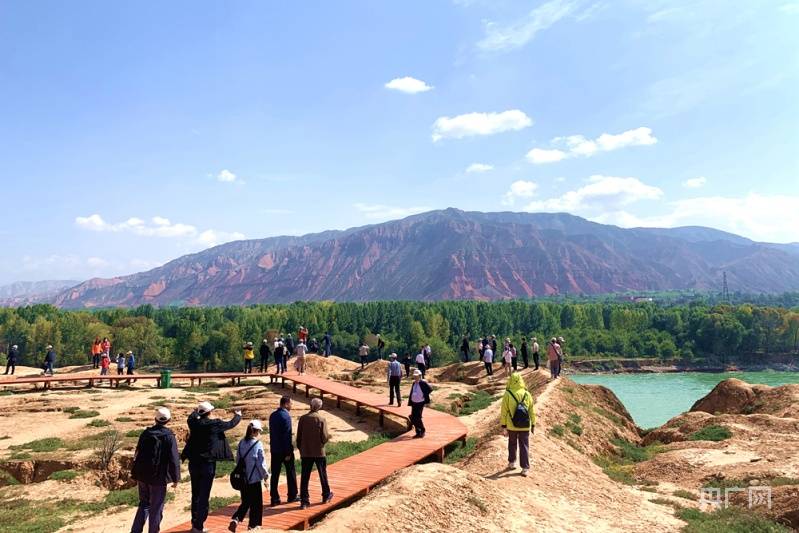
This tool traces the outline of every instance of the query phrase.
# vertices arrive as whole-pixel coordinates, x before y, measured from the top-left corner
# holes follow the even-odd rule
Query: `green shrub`
[[[30,450],[28,451],[39,453],[56,451],[64,446],[63,440],[57,437],[49,437],[14,446],[10,446],[9,449],[16,450]]]
[[[134,419],[130,417],[123,416],[115,419],[115,421],[123,423],[128,422],[132,422],[135,420]]]
[[[686,533],[790,533],[789,529],[766,518],[736,507],[730,507],[707,513],[691,508],[682,508],[677,511],[677,516],[688,523],[682,530]]]
[[[451,464],[456,463],[468,456],[473,452],[478,439],[471,437],[467,437],[465,444],[458,443],[454,443],[447,447],[444,462],[447,464]]]
[[[34,500],[28,499],[12,499],[8,497],[0,498],[0,533],[20,532],[31,533],[53,533],[65,527],[67,523],[58,506],[50,502],[43,502],[38,499]]]
[[[93,410],[79,410],[72,412],[69,418],[72,419],[90,418],[94,417],[99,416],[100,412]]]
[[[74,413],[80,410],[80,408],[76,406],[70,406],[72,407],[67,407],[62,409],[63,412],[68,413]]]
[[[235,467],[235,461],[219,461],[216,465],[216,472],[215,477],[219,478],[227,476],[232,472]],[[299,469],[296,471],[299,472]]]
[[[4,470],[0,470],[0,486],[16,485],[20,484],[18,480],[9,473]]]
[[[458,416],[467,416],[488,407],[494,400],[493,396],[484,391],[478,391],[464,396],[464,403],[460,409]]]
[[[714,441],[718,442],[724,440],[729,439],[732,435],[731,431],[726,427],[717,425],[711,425],[688,435],[688,440],[695,441],[701,440]]]
[[[574,414],[570,414],[566,423],[566,427],[573,433],[576,435],[582,435],[583,431],[581,424],[581,416]]]
[[[633,475],[633,466],[629,464],[621,464],[613,460],[613,458],[606,456],[598,456],[593,459],[594,463],[601,467],[607,476],[613,480],[622,483],[630,485],[636,484],[636,481]]]
[[[648,460],[658,453],[661,453],[664,449],[660,443],[654,443],[645,447],[642,447],[623,439],[613,439],[611,442],[618,447],[618,455],[622,463],[636,463]]]
[[[75,479],[79,474],[79,472],[72,470],[63,470],[57,471],[52,473],[48,478],[52,480],[63,481],[69,481]]]
[[[106,427],[112,425],[109,421],[101,419],[95,419],[88,423],[86,427]]]
[[[238,503],[241,497],[237,496],[221,497],[215,496],[210,498],[209,503],[209,510],[212,512],[216,511],[234,503]]]
[[[127,432],[126,432],[125,436],[131,438],[137,438],[143,433],[144,429],[134,429]]]
[[[696,493],[682,489],[678,489],[671,494],[674,496],[695,501],[699,499]]]
[[[562,437],[565,433],[565,429],[562,425],[556,424],[555,426],[554,424],[550,430],[550,433],[555,435],[559,437]]]

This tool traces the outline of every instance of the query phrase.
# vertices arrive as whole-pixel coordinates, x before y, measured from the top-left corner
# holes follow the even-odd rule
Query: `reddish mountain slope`
[[[63,307],[131,306],[143,303],[205,305],[242,304],[304,300],[449,299],[473,298],[494,299],[537,296],[562,293],[591,294],[633,290],[718,289],[722,271],[726,271],[731,288],[744,292],[776,292],[799,289],[799,263],[794,255],[767,245],[708,229],[704,241],[693,230],[688,239],[676,230],[625,229],[598,224],[566,214],[478,213],[447,209],[371,226],[304,236],[233,242],[180,258],[155,269],[125,277],[89,280],[58,295],[53,302]]]

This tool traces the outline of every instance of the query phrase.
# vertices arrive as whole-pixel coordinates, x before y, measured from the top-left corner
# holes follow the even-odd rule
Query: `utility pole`
[[[726,271],[723,271],[723,279],[722,296],[722,300],[727,303],[730,303],[730,298],[728,284],[727,279],[727,275]]]

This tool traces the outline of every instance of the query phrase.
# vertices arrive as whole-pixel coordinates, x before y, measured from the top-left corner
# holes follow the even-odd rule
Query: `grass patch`
[[[76,451],[96,448],[106,437],[114,432],[113,430],[109,430],[98,433],[92,435],[88,435],[74,441],[66,442],[64,446],[67,450]]]
[[[79,410],[72,412],[69,418],[74,419],[91,418],[99,416],[100,412],[93,410]]]
[[[457,443],[450,445],[450,449],[446,450],[445,458],[444,460],[445,464],[451,464],[459,462],[473,452],[478,439],[471,437],[467,437],[465,444]]]
[[[566,423],[566,427],[574,434],[579,436],[583,434],[583,429],[581,425],[581,416],[573,413],[569,415],[568,420]]]
[[[134,419],[130,417],[122,416],[123,417],[118,417],[114,420],[117,422],[125,423],[128,422],[132,422],[135,420]]]
[[[101,419],[95,419],[88,423],[86,427],[106,427],[112,425],[109,421]]]
[[[615,424],[619,426],[623,425],[623,419],[618,415],[610,411],[600,407],[592,406],[591,409],[594,412],[606,418]]]
[[[645,487],[641,487],[640,490],[652,493],[656,493],[658,492],[657,488],[649,486],[643,486]]]
[[[653,503],[660,505],[672,507],[676,510],[683,508],[678,503],[666,498],[654,498],[650,500]]]
[[[450,411],[450,409],[445,405],[439,403],[435,403],[430,406],[430,407],[435,410],[447,413],[451,412]]]
[[[235,467],[235,461],[218,461],[216,465],[216,472],[215,477],[218,478],[228,476],[232,472]],[[298,466],[297,471],[298,472],[300,471]],[[233,448],[235,451],[235,446]]]
[[[229,409],[233,404],[233,399],[229,396],[221,396],[214,400],[213,404],[215,408],[224,409]]]
[[[562,425],[556,424],[557,425],[553,425],[551,429],[549,430],[550,434],[552,434],[559,437],[563,437],[565,433],[565,429]]]
[[[219,384],[212,382],[210,382],[205,384],[192,387],[191,386],[183,388],[186,392],[199,393],[218,392]]]
[[[37,453],[52,452],[64,447],[64,442],[62,439],[55,437],[49,437],[14,446],[10,446],[9,449],[18,450],[28,450]]]
[[[59,481],[70,481],[76,478],[80,473],[74,470],[63,470],[57,471],[52,473],[49,477],[49,479]]]
[[[370,435],[367,440],[357,442],[351,441],[331,442],[327,444],[325,448],[327,463],[329,465],[346,458],[360,453],[373,447],[391,440],[391,436],[384,434]],[[295,462],[295,468],[298,473],[301,471],[301,464],[298,458]],[[219,471],[219,462],[217,465],[217,475]],[[232,464],[231,470],[236,465]]]
[[[570,386],[561,387],[563,388],[561,389],[570,394],[573,394],[574,392],[574,388]]]
[[[0,391],[0,396],[9,396],[14,394],[12,391],[8,390],[2,390],[4,391]]]
[[[691,491],[686,490],[682,489],[678,489],[672,493],[673,496],[689,500],[695,501],[699,500],[697,494]]]
[[[733,488],[745,488],[750,486],[754,480],[758,480],[760,485],[767,485],[772,487],[790,485],[799,485],[799,479],[787,477],[777,477],[769,479],[756,476],[749,476],[744,478],[709,479],[703,486],[705,488],[718,488],[722,489]]]
[[[593,459],[594,463],[600,467],[608,477],[615,481],[625,484],[631,485],[635,485],[636,481],[633,475],[633,464],[622,464],[608,456],[598,456]]]
[[[494,400],[493,396],[484,391],[478,391],[463,397],[464,403],[457,416],[468,416],[489,406]]]
[[[20,485],[20,482],[9,473],[3,470],[0,470],[0,486]]]
[[[466,502],[476,507],[484,514],[488,513],[488,508],[485,503],[480,500],[480,499],[473,496],[469,496],[466,498]]]
[[[660,453],[664,449],[662,445],[657,442],[645,447],[641,447],[623,439],[613,439],[612,442],[617,448],[616,454],[596,457],[594,459],[594,463],[601,467],[606,474],[612,479],[619,482],[632,485],[637,484],[633,474],[634,467],[635,463],[643,462],[652,458],[655,454]]]
[[[231,504],[240,502],[240,497],[236,496],[222,497],[215,496],[210,498],[209,503],[209,508],[211,512],[213,512],[223,508]],[[190,511],[190,505],[189,508]]]
[[[59,502],[43,502],[39,500],[0,498],[0,533],[24,532],[29,533],[53,533],[66,526],[67,522],[59,508]]]
[[[133,438],[137,438],[142,434],[144,430],[142,429],[133,429],[125,433],[125,437]]]
[[[72,414],[80,410],[80,408],[75,406],[71,406],[62,409],[63,412]]]
[[[27,460],[32,458],[33,457],[31,453],[25,452],[13,452],[9,457],[10,460]]]
[[[147,399],[151,400],[164,400],[168,398],[165,396],[157,395],[159,396],[152,396]]]
[[[728,439],[732,436],[732,432],[727,427],[716,425],[711,425],[688,435],[688,440],[694,441],[703,440],[716,442]]]
[[[750,512],[736,507],[729,507],[708,513],[691,508],[683,508],[678,510],[676,514],[681,519],[688,523],[682,530],[686,533],[787,533],[791,530],[779,524]]]
[[[631,463],[636,463],[648,460],[658,453],[664,451],[664,447],[659,443],[654,443],[644,447],[638,446],[624,439],[613,439],[611,442],[619,448],[618,455],[622,462]]]

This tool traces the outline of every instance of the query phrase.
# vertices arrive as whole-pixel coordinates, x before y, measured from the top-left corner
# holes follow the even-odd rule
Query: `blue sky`
[[[0,265],[0,282],[117,275],[147,269],[180,255],[230,240],[344,228],[452,206],[469,210],[566,211],[598,221],[626,226],[704,224],[769,242],[799,241],[799,5],[790,1],[553,0],[546,2],[487,0],[376,2],[77,2],[0,0],[0,151],[4,206],[0,224],[4,260]]]

